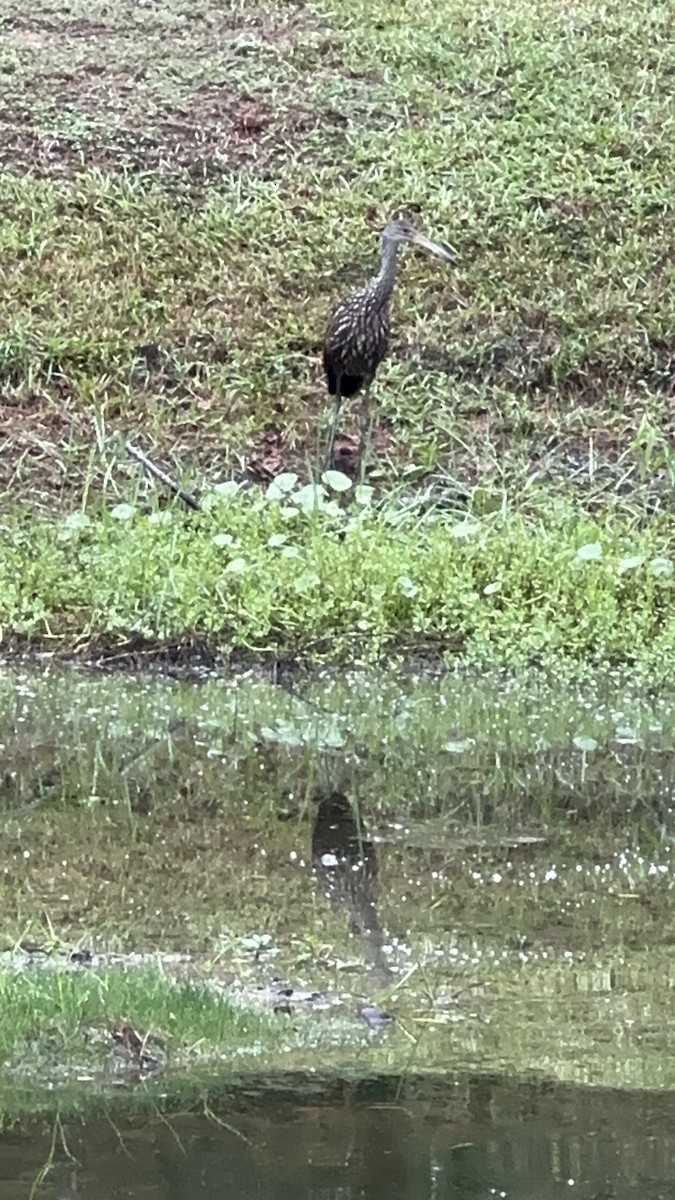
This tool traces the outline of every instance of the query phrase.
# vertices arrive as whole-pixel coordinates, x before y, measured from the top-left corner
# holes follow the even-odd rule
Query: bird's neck
[[[397,261],[398,243],[384,240],[382,248],[382,259],[380,271],[374,280],[375,288],[375,293],[381,305],[386,304],[391,296],[396,281],[397,269]]]

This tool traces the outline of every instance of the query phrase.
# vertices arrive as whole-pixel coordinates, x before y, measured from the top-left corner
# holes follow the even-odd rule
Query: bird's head
[[[404,218],[389,221],[382,235],[383,241],[395,244],[410,243],[416,245],[439,258],[454,265],[458,264],[458,256],[452,248],[444,244],[434,242],[415,229],[411,222]]]

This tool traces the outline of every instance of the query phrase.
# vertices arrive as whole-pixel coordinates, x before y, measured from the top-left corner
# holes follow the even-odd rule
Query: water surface
[[[434,1200],[438,1197],[471,1200],[512,1197],[516,1200],[601,1200],[661,1200],[671,1196],[675,1164],[675,1107],[671,1098],[558,1087],[536,1088],[485,1079],[402,1080],[373,1077],[360,1080],[268,1080],[210,1098],[212,1116],[169,1113],[162,1116],[33,1127],[0,1136],[0,1180],[8,1200],[33,1194],[45,1200],[191,1200],[195,1196],[213,1200],[235,1195],[241,1200],[352,1200]]]
[[[193,679],[14,670],[0,679],[0,838],[3,864],[0,885],[5,967],[94,969],[124,956],[160,955],[167,971],[190,974],[246,996],[286,983],[294,991],[286,1017],[316,1031],[321,1068],[399,1072],[492,1072],[500,1077],[572,1082],[592,1087],[670,1089],[675,1081],[675,1019],[672,824],[674,697],[646,694],[608,676],[570,690],[540,676],[520,678],[325,673],[274,683],[255,675]],[[347,1034],[364,1004],[381,1003],[396,1019],[383,1035]],[[288,1051],[285,1061],[295,1071],[318,1065],[310,1033],[304,1046]],[[72,965],[70,950],[81,947],[92,953],[88,966]],[[294,1003],[301,992],[321,993],[320,1007]]]

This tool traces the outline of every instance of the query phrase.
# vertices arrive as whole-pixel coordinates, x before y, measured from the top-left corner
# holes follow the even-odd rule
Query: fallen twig
[[[127,440],[126,447],[128,454],[141,464],[146,470],[178,496],[187,506],[196,511],[200,511],[200,503],[195,496],[181,489],[179,485],[164,471],[150,460],[146,454]]]

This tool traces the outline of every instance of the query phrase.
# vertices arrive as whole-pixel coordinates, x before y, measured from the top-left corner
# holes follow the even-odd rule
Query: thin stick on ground
[[[196,511],[200,511],[200,504],[197,498],[191,494],[181,489],[177,482],[170,477],[166,472],[155,464],[138,448],[127,440],[126,447],[128,454],[141,464],[147,471],[171,490],[181,500],[189,507]]]

